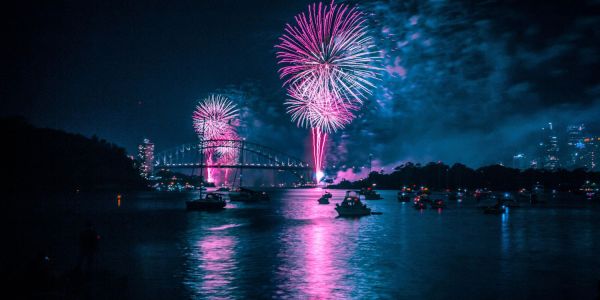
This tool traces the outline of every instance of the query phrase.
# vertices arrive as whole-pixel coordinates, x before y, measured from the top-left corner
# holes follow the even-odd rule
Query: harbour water
[[[396,191],[380,191],[384,200],[365,201],[373,210],[384,214],[352,219],[337,218],[333,207],[342,200],[344,190],[331,190],[333,197],[330,205],[317,205],[322,189],[273,190],[270,202],[255,204],[228,203],[226,210],[215,212],[191,212],[185,210],[185,200],[195,197],[192,193],[151,193],[123,194],[119,200],[115,194],[57,196],[46,204],[34,207],[22,216],[10,218],[12,225],[24,229],[9,235],[16,242],[13,250],[22,253],[44,250],[52,259],[57,273],[64,273],[75,264],[79,234],[86,220],[91,221],[101,237],[99,253],[94,265],[109,283],[93,285],[92,295],[125,295],[129,298],[159,299],[216,298],[260,299],[264,298],[359,299],[436,299],[459,298],[500,299],[591,299],[597,296],[597,286],[600,279],[600,206],[585,200],[557,199],[542,206],[514,208],[501,215],[484,215],[473,200],[450,202],[444,210],[415,210],[410,203],[401,203],[396,200]]]

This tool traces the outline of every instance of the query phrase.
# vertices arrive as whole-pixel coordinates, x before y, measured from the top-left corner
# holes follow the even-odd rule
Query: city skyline
[[[299,1],[291,3],[236,3],[224,1],[187,3],[120,6],[107,1],[91,10],[87,4],[73,3],[44,7],[49,13],[43,13],[32,3],[13,3],[5,11],[6,28],[19,29],[19,34],[9,34],[8,39],[15,47],[1,50],[10,63],[5,67],[9,78],[2,87],[4,97],[2,115],[23,115],[35,125],[102,137],[124,147],[134,156],[143,137],[151,138],[158,150],[196,141],[189,114],[199,100],[214,92],[225,94],[242,109],[240,136],[272,146],[310,161],[310,135],[290,121],[285,112],[286,91],[279,80],[275,45],[285,26],[312,1]],[[509,165],[514,153],[533,153],[541,125],[551,121],[557,124],[585,123],[590,131],[599,132],[600,92],[598,46],[591,38],[600,21],[593,13],[594,3],[550,3],[542,8],[527,2],[513,5],[491,2],[474,6],[461,1],[452,3],[425,1],[402,5],[380,1],[358,2],[359,9],[369,14],[369,31],[382,55],[382,77],[352,124],[330,136],[326,153],[336,153],[323,158],[327,165],[362,165],[372,153],[377,165],[389,166],[406,161],[425,162],[431,161],[460,162],[475,167],[502,161]],[[226,21],[217,16],[228,16]]]
[[[546,126],[542,127],[539,138],[537,140],[537,146],[533,151],[525,152],[521,151],[513,155],[512,167],[520,169],[535,168],[551,170],[585,168],[591,171],[598,171],[598,165],[597,158],[600,142],[600,135],[596,132],[590,132],[583,123],[566,125],[563,131],[556,127],[552,122],[548,122]]]

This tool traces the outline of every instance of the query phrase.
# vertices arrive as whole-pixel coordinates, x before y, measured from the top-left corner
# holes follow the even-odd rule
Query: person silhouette
[[[80,233],[79,240],[79,257],[77,267],[82,272],[90,273],[95,256],[98,250],[98,246],[100,237],[94,228],[90,221],[85,221],[85,229]]]

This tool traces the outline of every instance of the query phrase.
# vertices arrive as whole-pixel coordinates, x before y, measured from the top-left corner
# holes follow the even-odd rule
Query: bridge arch
[[[266,169],[296,171],[309,171],[313,169],[308,163],[296,157],[270,147],[253,142],[243,140],[224,139],[220,140],[207,140],[196,143],[190,143],[181,145],[159,152],[155,154],[154,169],[167,168],[173,169],[182,168],[227,168],[250,169]],[[225,164],[208,164],[202,159],[204,152],[218,148],[225,148],[236,149],[238,152],[238,158],[237,162]]]

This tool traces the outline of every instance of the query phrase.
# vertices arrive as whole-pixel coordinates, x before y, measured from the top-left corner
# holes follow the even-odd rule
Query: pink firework
[[[235,126],[237,126],[239,113],[235,104],[227,98],[221,95],[215,95],[213,94],[202,100],[197,106],[193,114],[193,124],[196,131],[200,138],[204,141],[210,140],[209,145],[203,145],[210,147],[203,150],[206,155],[206,164],[208,165],[213,163],[221,157],[226,157],[223,152],[228,148],[221,144],[227,143],[225,140],[231,139],[231,137],[237,137]],[[207,180],[214,183],[214,170],[207,168]]]
[[[280,75],[288,89],[289,98],[285,103],[288,112],[297,126],[311,128],[315,173],[318,181],[322,176],[323,160],[327,134],[343,128],[355,118],[354,112],[359,109],[362,102],[370,93],[374,85],[372,81],[377,79],[380,68],[374,66],[373,62],[379,60],[379,52],[374,50],[374,45],[366,27],[364,14],[355,8],[344,5],[337,5],[332,2],[330,5],[316,4],[309,5],[307,13],[301,13],[295,17],[296,25],[287,24],[279,44],[275,46],[278,50],[277,57],[282,66],[279,70]]]
[[[301,13],[295,17],[296,25],[286,24],[285,33],[280,39],[280,43],[275,46],[279,50],[276,55],[282,66],[279,71],[281,77],[285,79],[284,85],[301,82],[308,78],[316,78],[315,83],[320,85],[320,89],[327,89],[340,100],[353,101],[360,101],[370,94],[374,85],[372,81],[377,78],[380,68],[373,65],[373,61],[379,60],[379,52],[374,50],[374,43],[369,35],[364,14],[355,8],[344,5],[337,5],[332,2],[330,5],[316,4],[309,5],[307,14]]]
[[[224,96],[213,94],[199,102],[193,114],[193,124],[196,131],[204,140],[222,139],[222,136],[229,130],[233,129],[239,115],[239,111],[234,103]]]
[[[354,111],[358,110],[358,106],[346,101],[342,101],[327,90],[320,90],[309,83],[309,81],[305,81],[306,84],[293,84],[288,90],[289,99],[284,103],[287,108],[287,112],[291,115],[292,121],[296,123],[299,127],[313,128],[317,128],[326,133],[331,133],[343,128],[355,118]]]

